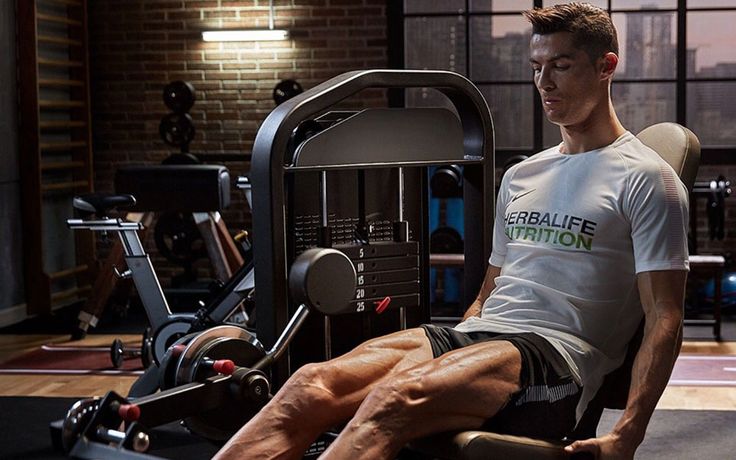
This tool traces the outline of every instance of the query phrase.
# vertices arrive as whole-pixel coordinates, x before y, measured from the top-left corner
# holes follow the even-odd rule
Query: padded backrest
[[[693,132],[677,123],[665,122],[650,126],[641,131],[637,136],[642,142],[660,155],[675,171],[689,190],[693,188],[700,160],[700,142]]]
[[[700,144],[698,138],[688,129],[676,123],[666,122],[653,125],[642,130],[637,136],[642,142],[660,155],[675,170],[689,191],[693,188],[700,160]],[[572,437],[578,439],[582,439],[594,436],[598,421],[604,408],[619,409],[625,408],[630,384],[633,361],[640,345],[643,334],[644,320],[641,324],[629,344],[626,357],[622,365],[606,376],[602,386],[589,406],[578,425]]]
[[[562,443],[556,441],[551,443],[519,437],[471,431],[457,433],[453,432],[433,436],[416,441],[411,445],[423,453],[441,458],[460,459],[485,459],[489,458],[520,459],[532,458],[556,460],[569,457],[562,449]],[[699,163],[700,153],[700,145],[696,136],[689,130],[674,123],[660,123],[644,129],[638,136],[643,143],[653,149],[670,164],[690,191],[693,187]],[[595,437],[597,426],[604,408],[624,409],[626,403],[629,389],[634,358],[639,348],[643,334],[643,320],[638,330],[630,342],[624,362],[620,367],[606,376],[602,386],[590,403],[578,425],[569,438],[574,439],[584,439]]]

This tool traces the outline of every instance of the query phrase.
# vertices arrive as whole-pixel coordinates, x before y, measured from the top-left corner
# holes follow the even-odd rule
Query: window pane
[[[533,0],[527,0],[523,1],[519,0],[470,0],[470,5],[469,7],[471,12],[492,12],[521,11],[533,8]]]
[[[467,74],[465,47],[466,49],[466,42],[464,20],[463,16],[455,16],[451,17],[418,17],[405,19],[405,68],[410,69],[438,69],[455,71],[462,74]]]
[[[736,101],[736,82],[698,82],[687,84],[687,125],[699,138],[702,144],[708,146],[732,146],[736,144]]]
[[[734,7],[734,0],[688,0],[686,1],[688,9],[689,8],[717,7]]]
[[[676,84],[650,83],[614,83],[612,90],[612,97],[617,114],[624,127],[633,133],[637,133],[647,126],[664,121],[674,121],[676,117]],[[561,136],[559,132],[559,127],[545,120],[544,124],[543,141],[545,148],[561,143]]]
[[[676,78],[676,13],[619,13],[611,15],[619,35],[620,62],[616,74],[620,78],[630,79],[645,78]]]
[[[725,11],[721,12],[691,12],[687,14],[687,41],[688,57],[687,74],[688,78],[709,78],[736,77],[736,48],[733,43],[734,25],[736,21],[736,11]]]
[[[429,13],[446,13],[455,14],[464,12],[465,6],[465,0],[405,0],[404,5],[404,11],[406,14]]]
[[[658,9],[677,8],[677,0],[648,0],[644,2],[640,0],[612,0],[611,8],[614,10],[619,9]]]
[[[672,83],[613,83],[612,97],[617,114],[624,127],[633,133],[637,133],[647,126],[660,122],[676,120],[676,85]]]
[[[522,16],[492,16],[490,17],[471,17],[470,30],[471,58],[471,79],[476,80],[496,80],[529,81],[533,78],[529,64],[529,43],[531,35],[531,27]]]
[[[479,87],[487,102],[492,113],[494,128],[496,149],[517,148],[531,148],[533,144],[533,102],[534,88],[530,85],[483,85]]]
[[[566,4],[571,3],[574,1],[580,1],[578,0],[544,0],[542,5],[546,7],[551,6],[557,4]],[[606,9],[608,8],[607,0],[587,0],[587,3]]]

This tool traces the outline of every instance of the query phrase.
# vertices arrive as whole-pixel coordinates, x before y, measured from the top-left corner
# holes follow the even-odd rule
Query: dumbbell
[[[463,173],[462,169],[459,165],[451,164],[437,167],[432,175],[430,179],[430,188],[432,192],[432,196],[436,198],[457,198],[462,197],[462,191]]]
[[[437,254],[457,254],[463,252],[464,248],[463,238],[457,230],[448,226],[440,226],[431,233],[430,240],[430,252]]]
[[[118,338],[113,341],[110,348],[110,356],[113,367],[118,368],[122,366],[124,360],[139,357],[144,368],[147,369],[150,365],[153,359],[152,348],[151,344],[152,340],[150,333],[150,328],[147,328],[144,333],[140,348],[126,348],[124,342]]]

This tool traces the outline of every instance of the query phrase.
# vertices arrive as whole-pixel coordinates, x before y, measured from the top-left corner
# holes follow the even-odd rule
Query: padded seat
[[[561,441],[554,441],[535,439],[474,430],[474,431],[449,432],[417,440],[411,444],[411,448],[433,458],[444,459],[494,459],[498,460],[515,459],[564,460],[570,458],[563,450],[565,443]]]
[[[531,459],[552,460],[593,458],[587,454],[569,455],[562,449],[572,441],[554,440],[540,440],[480,431],[463,431],[443,433],[414,441],[410,444],[409,449],[426,457],[457,460],[526,460]],[[641,131],[637,136],[643,143],[654,150],[674,169],[688,189],[692,190],[696,177],[700,159],[700,144],[696,136],[688,129],[676,123],[667,122],[653,125]],[[630,382],[632,365],[642,337],[644,321],[630,341],[626,359],[620,368],[607,375],[601,387],[589,405],[571,438],[576,439],[585,439],[596,436],[597,426],[604,408],[619,409],[625,408]]]
[[[118,168],[115,177],[115,191],[119,194],[129,194],[135,196],[136,202],[131,211],[142,212],[182,212],[186,213],[224,211],[230,204],[230,177],[228,169],[221,165],[185,165],[165,164],[163,165],[132,165]]]

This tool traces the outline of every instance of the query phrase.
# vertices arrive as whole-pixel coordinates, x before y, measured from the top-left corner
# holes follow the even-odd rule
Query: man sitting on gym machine
[[[606,374],[622,364],[628,342],[645,315],[644,337],[633,366],[627,407],[611,432],[596,438],[577,441],[566,447],[568,453],[590,451],[598,458],[631,459],[644,436],[645,429],[669,377],[681,343],[684,288],[688,268],[687,245],[687,191],[672,169],[654,152],[621,126],[610,99],[611,80],[618,63],[616,31],[607,12],[588,4],[571,3],[524,12],[533,27],[530,62],[546,116],[560,127],[563,142],[512,167],[504,177],[497,205],[492,253],[480,294],[454,329],[429,325],[370,340],[345,355],[323,363],[305,365],[295,373],[273,399],[222,448],[216,459],[299,458],[320,433],[348,422],[323,457],[328,459],[391,459],[412,439],[448,430],[489,429],[512,434],[560,439],[571,432]]]

